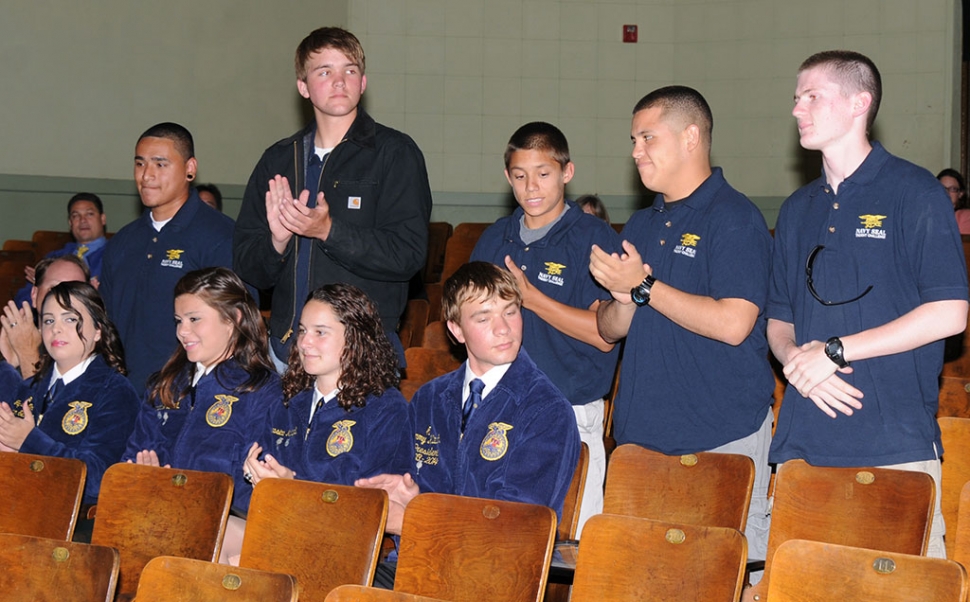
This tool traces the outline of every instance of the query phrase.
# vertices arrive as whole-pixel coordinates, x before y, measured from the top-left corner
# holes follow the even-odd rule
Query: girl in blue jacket
[[[250,443],[262,433],[267,409],[281,400],[280,382],[269,355],[266,329],[255,301],[239,278],[229,269],[217,267],[192,271],[178,281],[174,293],[176,335],[180,345],[161,370],[149,379],[146,399],[125,453],[125,459],[141,464],[226,473],[234,478],[233,509],[245,512],[253,488],[242,478],[242,466]]]
[[[120,459],[138,411],[138,395],[127,379],[122,347],[114,326],[107,318],[103,301],[97,291],[87,283],[70,281],[52,287],[43,300],[40,321],[44,349],[38,371],[33,378],[23,382],[14,401],[0,403],[0,449],[27,453],[80,459],[86,463],[87,469],[83,503],[88,505],[96,503],[104,470]]]

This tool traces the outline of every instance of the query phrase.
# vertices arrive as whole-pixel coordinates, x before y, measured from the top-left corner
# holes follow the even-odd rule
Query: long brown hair
[[[369,394],[381,395],[385,390],[399,386],[399,380],[397,355],[384,330],[376,305],[362,290],[349,284],[337,283],[322,286],[309,295],[307,302],[316,301],[326,304],[331,308],[336,318],[345,328],[345,341],[340,360],[341,372],[337,382],[339,390],[338,404],[348,411],[352,406],[363,407]],[[298,337],[297,341],[292,345],[288,360],[289,367],[282,380],[285,401],[314,386],[316,376],[306,373],[299,356],[299,345],[302,337]]]
[[[91,317],[95,330],[100,331],[100,339],[95,342],[93,353],[100,354],[106,363],[122,375],[127,375],[123,348],[115,326],[108,318],[102,298],[95,288],[87,283],[75,281],[66,281],[56,285],[49,290],[38,309],[43,313],[43,302],[52,297],[62,308],[75,314],[77,318],[76,330],[79,338],[84,341],[82,330],[85,318],[78,309],[78,305],[84,308]],[[46,375],[54,363],[45,346],[42,346],[41,358],[37,365],[37,371],[32,379],[34,384]]]
[[[229,344],[229,356],[249,374],[249,378],[233,390],[238,393],[247,393],[260,388],[275,371],[269,355],[267,332],[256,303],[239,277],[228,268],[214,267],[192,271],[180,279],[174,289],[174,298],[188,294],[195,295],[207,305],[217,311],[221,319],[233,324],[233,332]],[[180,344],[161,370],[150,378],[148,400],[158,399],[164,407],[175,408],[189,392],[195,367],[188,359],[184,347]],[[180,377],[187,367],[192,371],[188,381],[180,384]],[[213,370],[218,379],[223,362]],[[182,389],[176,392],[178,385]]]

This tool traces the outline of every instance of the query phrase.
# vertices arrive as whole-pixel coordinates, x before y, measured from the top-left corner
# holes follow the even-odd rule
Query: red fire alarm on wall
[[[623,43],[637,43],[638,39],[638,25],[623,25]]]

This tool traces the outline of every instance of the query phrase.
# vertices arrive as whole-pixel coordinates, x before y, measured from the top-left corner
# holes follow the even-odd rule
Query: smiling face
[[[550,151],[531,150],[517,150],[510,155],[508,167],[505,172],[506,177],[513,190],[517,202],[525,213],[525,224],[527,228],[534,229],[540,228],[554,221],[562,212],[564,204],[564,187],[574,176],[574,165],[570,161],[563,169]]]
[[[297,341],[299,356],[306,374],[316,376],[316,389],[325,395],[336,389],[342,372],[341,360],[345,344],[345,327],[337,318],[329,304],[310,299],[305,305],[301,315]]]
[[[41,315],[41,333],[44,346],[62,375],[88,358],[94,351],[96,343],[101,337],[101,331],[95,328],[94,320],[83,304],[74,297],[71,297],[72,310],[63,308],[57,300],[54,294],[45,301]]]
[[[689,159],[686,136],[687,130],[673,128],[670,120],[665,118],[663,107],[655,106],[636,112],[633,117],[631,131],[631,138],[633,142],[633,157],[642,182],[649,190],[666,195],[670,200],[679,200],[680,177]]]
[[[228,358],[232,353],[232,343],[236,324],[223,318],[217,310],[206,303],[196,294],[182,294],[175,299],[175,312],[176,334],[185,351],[189,361],[197,362],[208,368]]]
[[[466,302],[460,308],[460,322],[447,321],[448,328],[457,340],[466,346],[469,366],[477,376],[481,376],[493,367],[509,363],[515,360],[520,349],[522,334],[522,319],[520,307],[515,300],[506,300],[495,295],[489,298],[480,298]]]
[[[190,175],[194,176],[197,169],[196,158],[186,160],[179,152],[174,141],[167,138],[145,137],[137,143],[134,164],[134,177],[138,191],[144,206],[151,209],[154,220],[161,221],[169,219],[175,215],[188,198],[190,193]]]
[[[342,117],[355,115],[361,97],[366,88],[366,77],[362,73],[359,65],[341,51],[333,48],[324,48],[319,51],[312,53],[306,62],[306,80],[298,79],[297,85],[300,95],[310,100],[318,117]]]
[[[73,203],[69,212],[69,222],[70,230],[76,242],[83,244],[96,240],[104,235],[106,220],[105,216],[92,201],[81,200]]]

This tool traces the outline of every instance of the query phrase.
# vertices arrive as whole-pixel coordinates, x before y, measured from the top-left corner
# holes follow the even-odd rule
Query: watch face
[[[631,297],[635,304],[642,306],[647,304],[649,299],[649,289],[642,284],[631,290]]]

